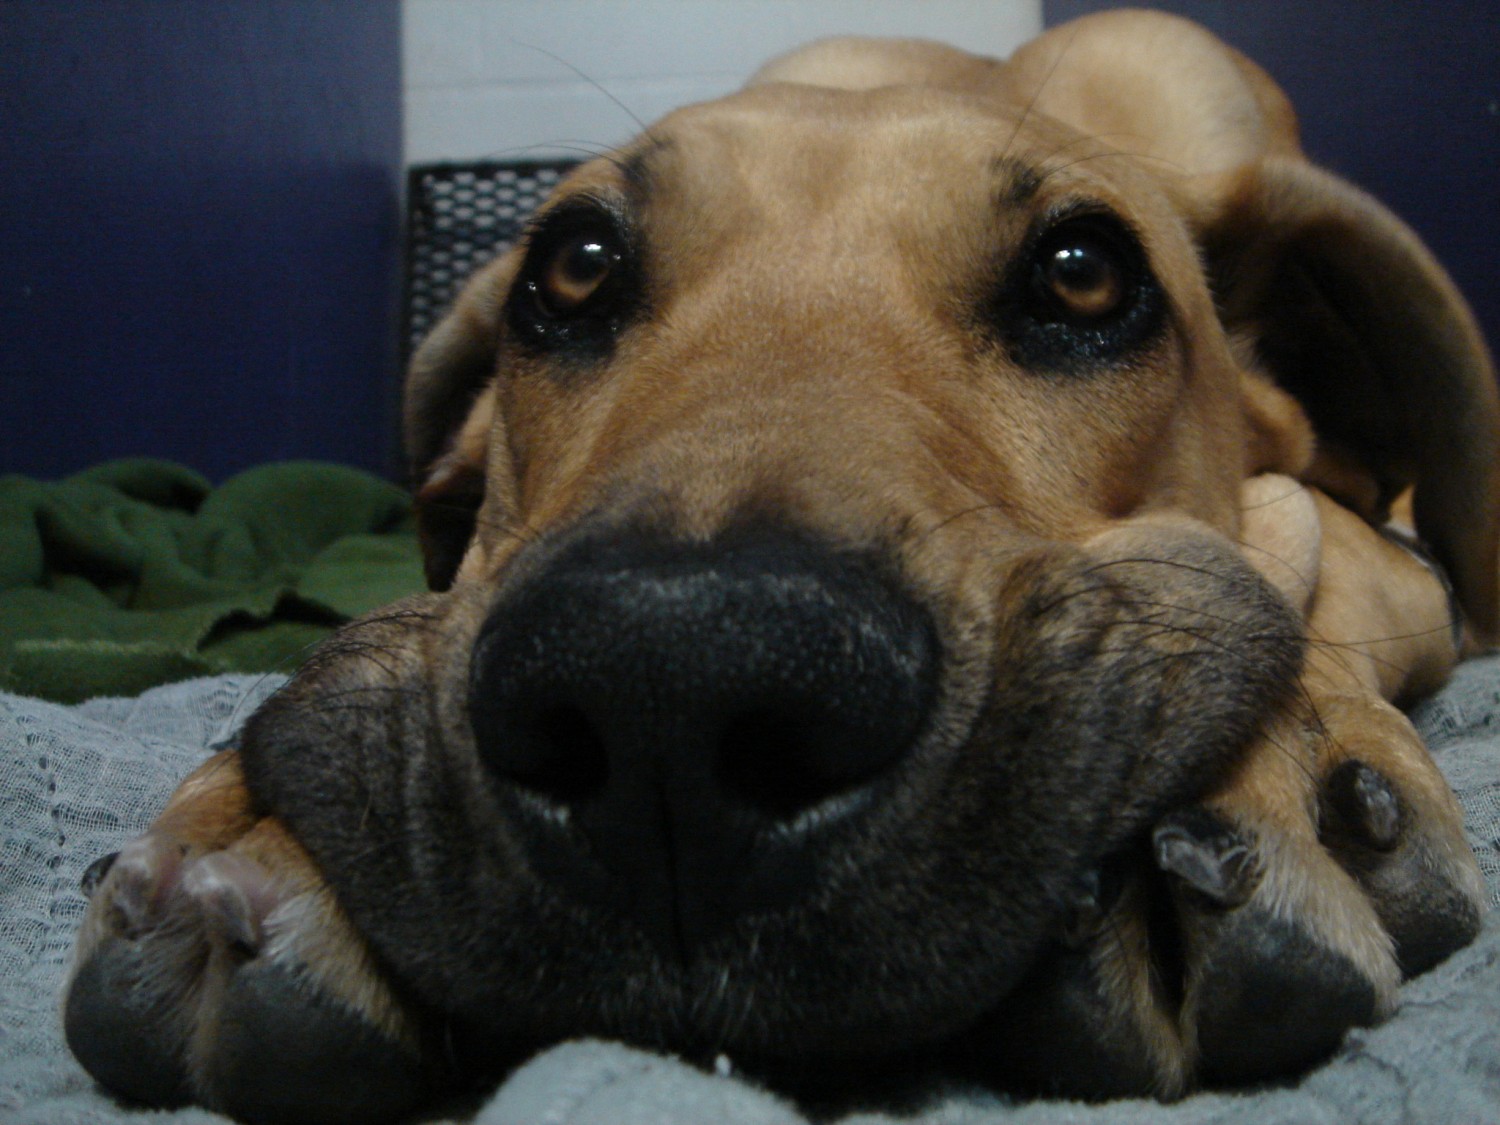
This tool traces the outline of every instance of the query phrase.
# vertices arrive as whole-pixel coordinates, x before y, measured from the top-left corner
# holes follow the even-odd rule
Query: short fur
[[[813,1100],[871,1091],[870,1074],[943,1071],[1014,1089],[1100,1097],[1263,1079],[1305,1067],[1396,1006],[1398,984],[1473,937],[1485,897],[1455,802],[1396,703],[1433,689],[1461,654],[1454,604],[1479,640],[1495,637],[1500,504],[1495,377],[1470,311],[1417,238],[1381,205],[1303,158],[1291,106],[1265,73],[1198,27],[1162,14],[1112,11],[1053,30],[1002,64],[931,43],[837,39],[774,60],[739,94],[679,111],[562,182],[521,246],[481,271],[414,359],[406,427],[434,590],[346,628],[249,722],[242,747],[207,764],[99,883],[84,927],[66,1015],[73,1050],[106,1085],[153,1104],[195,1099],[254,1120],[375,1120],[572,1035],[616,1036],[706,1059],[725,1051],[752,1072]],[[1384,532],[1394,506],[1408,505],[1439,567]],[[1106,274],[1068,274],[1047,290],[1050,264],[1104,257]]]

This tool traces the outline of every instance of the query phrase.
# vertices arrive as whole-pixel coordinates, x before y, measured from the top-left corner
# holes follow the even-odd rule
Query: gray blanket
[[[0,1076],[0,1121],[8,1125],[103,1125],[123,1122],[220,1123],[226,1119],[200,1110],[156,1113],[124,1109],[99,1091],[65,1051],[59,1027],[58,994],[73,934],[85,906],[77,885],[85,865],[144,828],[179,779],[280,681],[266,678],[225,677],[170,685],[132,699],[96,700],[71,708],[0,694]],[[1497,1125],[1500,1121],[1500,917],[1495,911],[1478,942],[1406,987],[1400,1013],[1384,1026],[1352,1033],[1332,1060],[1294,1085],[1252,1094],[1198,1095],[1170,1107],[1142,1100],[1093,1106],[1058,1102],[1012,1103],[980,1092],[954,1094],[903,1120],[918,1125],[1384,1125]],[[793,1107],[729,1073],[704,1074],[675,1060],[604,1042],[580,1040],[546,1051],[514,1074],[472,1118],[481,1125],[806,1125]],[[1465,664],[1448,688],[1421,707],[1415,716],[1466,808],[1470,837],[1500,905],[1500,655]],[[898,1118],[857,1114],[840,1125],[884,1125]]]

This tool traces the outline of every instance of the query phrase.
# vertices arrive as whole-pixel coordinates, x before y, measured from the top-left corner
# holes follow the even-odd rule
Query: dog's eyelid
[[[1144,252],[1144,239],[1137,225],[1103,200],[1080,196],[1061,199],[1048,206],[1033,223],[1028,245],[1035,245],[1056,231],[1075,223],[1105,232],[1109,232],[1129,243],[1133,248]]]
[[[517,244],[528,250],[553,234],[563,237],[589,225],[601,225],[611,228],[622,242],[628,242],[634,226],[627,203],[624,199],[611,193],[588,191],[570,197],[531,216],[524,226]]]

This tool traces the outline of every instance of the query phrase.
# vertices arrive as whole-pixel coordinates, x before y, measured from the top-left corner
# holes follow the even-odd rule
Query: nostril
[[[600,793],[609,780],[609,762],[605,742],[597,727],[581,707],[567,702],[531,708],[513,708],[501,718],[500,723],[481,744],[493,748],[503,748],[503,754],[492,754],[490,764],[501,776],[562,804],[576,804]]]
[[[718,747],[719,780],[727,794],[778,820],[786,820],[837,794],[853,788],[881,773],[888,759],[832,717],[809,710],[767,709],[746,711],[723,724]]]
[[[785,715],[766,711],[757,711],[741,715],[725,724],[720,739],[718,762],[724,791],[779,819],[785,819],[818,800],[831,788],[803,766],[810,737],[807,727]]]

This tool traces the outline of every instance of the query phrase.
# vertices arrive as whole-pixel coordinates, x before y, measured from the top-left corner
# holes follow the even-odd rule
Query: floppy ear
[[[1228,327],[1251,331],[1262,364],[1303,406],[1313,422],[1320,449],[1307,478],[1373,521],[1383,521],[1397,496],[1411,486],[1416,529],[1448,571],[1475,628],[1487,637],[1496,636],[1500,582],[1497,578],[1497,545],[1500,541],[1500,410],[1493,366],[1472,314],[1447,275],[1411,230],[1373,198],[1306,161],[1272,157],[1251,170],[1223,196],[1220,212],[1202,233]]]
[[[1226,329],[1251,341],[1259,367],[1297,399],[1314,425],[1318,451],[1305,477],[1371,520],[1383,521],[1395,496],[1412,486],[1417,529],[1447,569],[1476,631],[1493,639],[1500,617],[1500,404],[1492,362],[1474,319],[1451,280],[1413,232],[1373,198],[1305,160],[1298,144],[1296,120],[1288,101],[1266,73],[1198,26],[1164,14],[1121,10],[1062,25],[1018,52],[1006,67],[1007,96],[1107,141],[1112,148],[1146,158],[1198,237]]]
[[[418,524],[428,585],[436,591],[449,588],[474,534],[480,506],[486,499],[486,489],[506,493],[488,498],[505,510],[512,505],[508,473],[490,471],[493,457],[508,457],[496,424],[498,391],[497,353],[504,302],[519,265],[519,252],[512,251],[484,268],[468,282],[449,313],[422,342],[409,365],[404,398],[404,438],[416,494]]]

